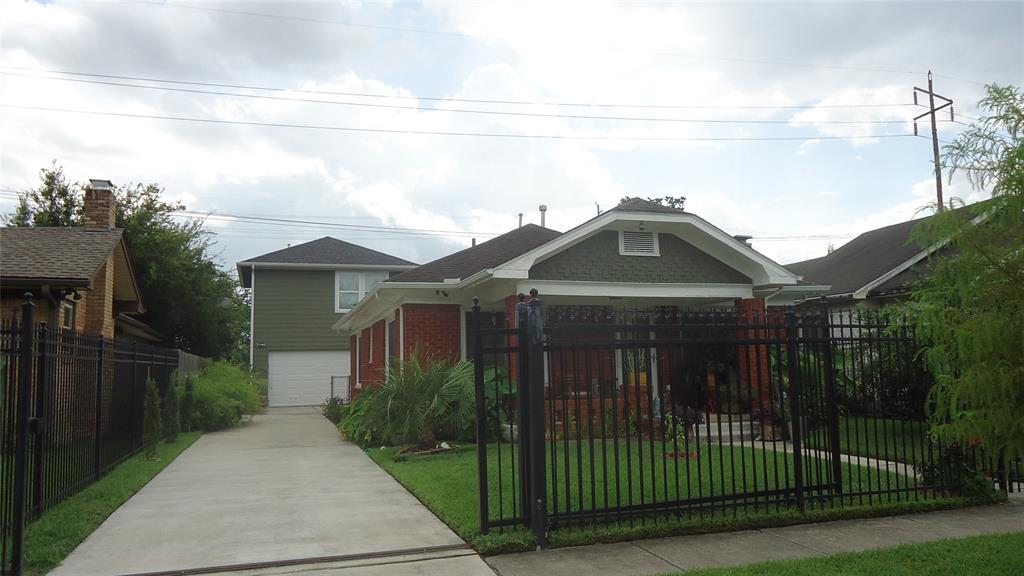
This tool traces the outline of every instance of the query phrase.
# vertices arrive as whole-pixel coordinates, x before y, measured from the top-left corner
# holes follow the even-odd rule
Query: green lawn
[[[826,576],[830,575],[859,576],[1000,576],[1024,573],[1024,532],[1002,534],[953,539],[860,552],[840,554],[822,558],[768,562],[739,567],[690,571],[684,572],[688,576]]]
[[[570,441],[570,475],[567,483],[563,465],[556,471],[557,483],[552,482],[549,469],[549,486],[557,488],[559,511],[567,506],[574,510],[582,508],[604,507],[607,486],[608,504],[676,499],[677,487],[682,498],[702,496],[738,493],[758,487],[786,487],[784,455],[755,449],[713,445],[701,447],[699,459],[665,459],[655,442],[652,469],[650,445],[645,443],[643,452],[639,454],[634,443],[627,457],[624,444],[619,446],[619,482],[615,482],[615,451],[609,446],[605,452],[595,442],[595,455],[591,460],[589,443],[578,446]],[[533,538],[523,529],[508,529],[485,535],[479,534],[479,508],[475,446],[466,446],[446,453],[395,459],[396,448],[374,449],[367,451],[375,461],[395,477],[459,534],[485,553],[496,553],[529,548]],[[712,519],[699,517],[650,520],[627,527],[592,527],[552,536],[552,540],[565,544],[662,534],[671,523],[671,532],[737,528],[764,522],[768,524],[807,521],[809,516],[771,506],[767,509],[729,511]],[[511,456],[506,445],[502,445],[502,477],[505,483],[504,498],[498,499],[497,446],[489,446],[489,502],[492,518],[497,517],[499,505],[508,517],[514,505],[509,487]],[[894,486],[906,486],[910,478],[844,464],[844,489],[868,490],[877,489],[879,479]],[[637,471],[639,458],[644,459],[647,472],[642,489]],[[883,503],[875,497],[871,510],[879,510],[894,503],[894,498]],[[825,468],[807,462],[808,481],[813,480],[812,470]],[[830,507],[814,514],[833,517],[838,511]],[[590,462],[595,468],[594,491],[590,489]],[[579,470],[584,472],[584,491],[578,491]],[[902,511],[910,509],[905,500],[896,506]],[[554,510],[556,502],[549,496],[549,509]],[[861,516],[869,507],[859,506]],[[559,442],[559,455],[566,446]],[[856,504],[868,504],[866,498]],[[632,477],[631,487],[625,480]],[[934,500],[923,505],[933,506]]]
[[[57,565],[113,512],[146,484],[200,436],[200,432],[182,433],[173,444],[160,444],[158,448],[159,460],[149,461],[141,453],[117,466],[97,482],[45,512],[39,519],[29,524],[26,531],[25,554],[25,575],[42,575]]]
[[[839,426],[839,442],[841,451],[846,454],[906,463],[915,465],[926,458],[928,448],[927,433],[930,426],[927,422],[857,416],[842,417]],[[806,440],[810,446],[824,449],[828,446],[825,429],[820,429],[808,435]]]

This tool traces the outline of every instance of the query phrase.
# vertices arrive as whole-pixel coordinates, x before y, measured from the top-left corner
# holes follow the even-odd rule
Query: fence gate
[[[600,521],[637,522],[749,510],[764,512],[941,496],[955,490],[951,455],[932,447],[926,436],[922,395],[931,384],[930,377],[915,364],[916,349],[909,327],[885,324],[878,315],[831,312],[825,305],[809,313],[779,308],[616,308],[608,306],[543,306],[535,290],[528,302],[522,294],[512,319],[499,312],[483,312],[476,300],[471,318],[471,356],[475,362],[481,531],[527,525],[544,547],[548,529]]]

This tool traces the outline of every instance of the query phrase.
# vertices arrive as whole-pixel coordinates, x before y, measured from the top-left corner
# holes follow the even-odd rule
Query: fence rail
[[[939,498],[960,491],[962,464],[968,460],[994,477],[1020,478],[1020,463],[1011,463],[1009,473],[997,473],[1006,466],[977,448],[960,449],[931,441],[923,408],[933,377],[920,363],[912,325],[871,312],[776,309],[615,308],[606,306],[543,306],[536,294],[528,303],[521,297],[513,319],[473,309],[470,353],[476,365],[480,522],[482,531],[517,525],[530,526],[542,546],[548,529],[598,521],[631,522],[749,510],[768,512]]]
[[[176,372],[183,377],[185,372],[202,364],[193,357],[184,361],[177,350],[86,335],[33,323],[33,306],[30,300],[22,306],[21,319],[0,323],[0,516],[0,574],[20,575],[25,524],[51,507],[93,483],[118,464],[138,452],[142,445],[144,396],[147,381],[152,379],[164,395]]]

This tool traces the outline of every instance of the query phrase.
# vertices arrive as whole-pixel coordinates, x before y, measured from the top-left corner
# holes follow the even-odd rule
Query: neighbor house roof
[[[46,284],[63,287],[90,288],[95,275],[121,241],[124,231],[119,229],[73,227],[0,227],[0,277],[5,285],[31,285]]]
[[[413,262],[355,244],[326,236],[319,239],[272,252],[236,263],[243,287],[249,287],[250,277],[247,272],[253,264],[280,265],[287,267],[329,267],[338,266],[357,267],[361,266],[387,268],[394,270],[408,269],[417,266]]]
[[[899,291],[921,276],[926,269],[926,263],[921,262],[929,252],[939,246],[923,246],[912,239],[911,233],[914,228],[932,217],[928,217],[895,224],[863,233],[844,245],[825,256],[785,265],[787,269],[803,277],[805,281],[832,286],[829,295],[845,295],[859,292],[890,292]],[[966,215],[971,215],[972,206],[956,209]]]
[[[442,282],[446,279],[465,279],[483,270],[497,266],[540,246],[561,235],[561,232],[532,224],[528,224],[471,247],[412,269],[390,278],[387,282]]]

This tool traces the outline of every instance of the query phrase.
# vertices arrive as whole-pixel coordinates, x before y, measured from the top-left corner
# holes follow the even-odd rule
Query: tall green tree
[[[82,194],[80,186],[67,180],[61,167],[53,161],[50,168],[40,169],[40,186],[27,190],[19,194],[19,203],[13,214],[7,215],[3,220],[10,226],[38,226],[47,227],[54,226],[63,227],[80,225],[82,220]]]
[[[201,220],[183,220],[173,215],[185,208],[181,203],[164,201],[162,188],[156,184],[132,184],[116,188],[116,226],[124,229],[146,311],[142,319],[170,339],[169,344],[202,356],[240,359],[247,332],[248,308],[247,299],[233,275],[219,268],[212,258],[212,235]],[[40,187],[20,193],[19,204],[14,213],[6,217],[7,224],[17,226],[81,226],[82,200],[81,186],[69,182],[62,169],[55,162],[51,168],[42,170]]]
[[[1009,457],[1024,457],[1024,94],[1019,87],[988,85],[986,97],[980,101],[981,118],[944,148],[943,163],[952,174],[963,173],[974,188],[991,192],[992,199],[957,211],[964,203],[954,199],[947,208],[915,229],[916,240],[927,246],[948,241],[948,246],[931,263],[931,274],[914,289],[909,307],[925,344],[924,358],[937,378],[928,401],[934,431],[943,438],[966,445],[982,445],[990,453],[1005,451]]]

